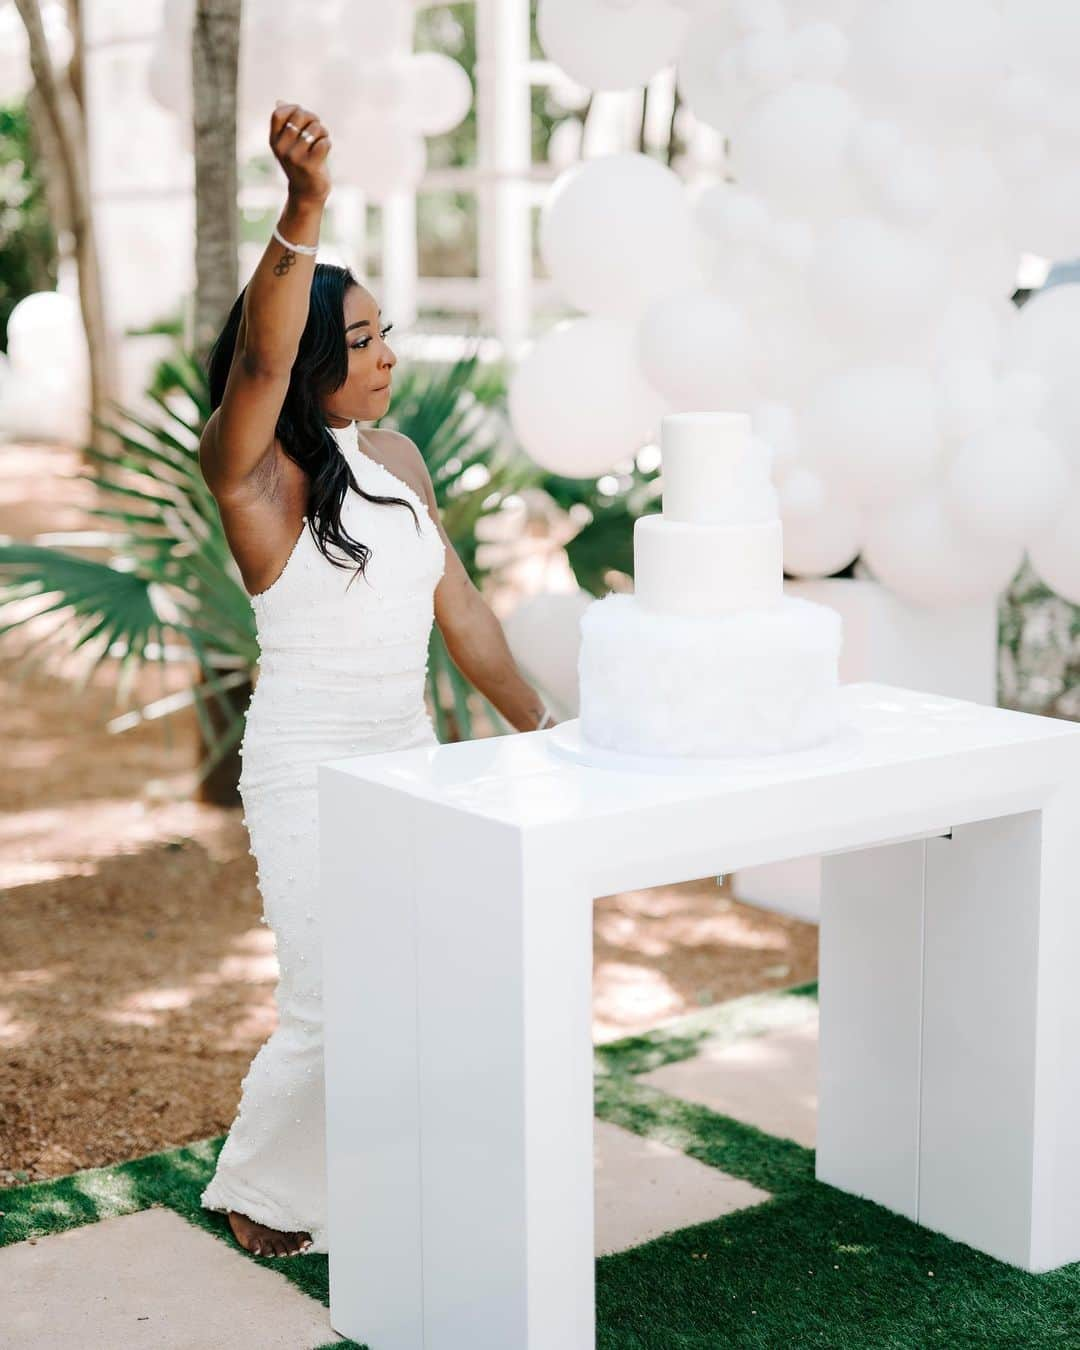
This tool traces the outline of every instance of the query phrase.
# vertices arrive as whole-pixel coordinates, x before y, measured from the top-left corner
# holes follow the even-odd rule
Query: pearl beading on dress
[[[251,599],[260,651],[259,675],[247,712],[239,784],[263,908],[260,922],[273,928],[280,974],[275,992],[279,1026],[259,1051],[243,1081],[241,1104],[201,1204],[214,1210],[234,1210],[278,1229],[312,1232],[311,1252],[327,1252],[321,1022],[321,931],[318,919],[317,766],[325,760],[437,742],[424,699],[434,592],[445,566],[444,544],[426,504],[413,488],[360,448],[358,428],[330,429],[363,490],[408,499],[417,511],[420,533],[406,507],[369,502],[350,490],[343,501],[342,522],[348,534],[371,547],[366,579],[354,578],[355,562],[340,554],[347,567],[336,567],[318,550],[307,517],[277,580]]]

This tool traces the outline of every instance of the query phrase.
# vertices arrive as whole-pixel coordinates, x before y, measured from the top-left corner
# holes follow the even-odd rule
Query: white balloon
[[[645,377],[679,410],[718,406],[740,406],[748,401],[757,351],[742,309],[720,296],[697,288],[657,300],[645,311],[638,329],[638,351]]]
[[[800,214],[833,194],[852,190],[849,183],[848,154],[856,113],[849,93],[835,85],[798,80],[780,90],[759,99],[750,106],[732,135],[732,159],[741,182],[783,208]]]
[[[945,275],[944,259],[928,240],[870,216],[844,216],[822,232],[810,274],[819,312],[837,337],[857,351],[869,343],[882,352],[896,351],[897,337],[918,338],[926,337],[940,305],[938,294]]]
[[[781,473],[798,457],[799,439],[797,420],[791,407],[785,403],[766,400],[752,406],[751,419],[754,435],[769,447],[772,453],[772,464],[774,472]]]
[[[1080,530],[1076,529],[1080,517],[1080,474],[1074,473],[1055,522],[1030,543],[1028,552],[1031,565],[1045,583],[1059,595],[1074,605],[1080,605]]]
[[[1011,226],[1013,237],[1020,249],[1051,259],[1071,258],[1080,254],[1080,166],[1071,161],[1055,163],[1051,173],[1040,175],[1011,197]]]
[[[458,62],[437,52],[426,51],[411,54],[406,67],[407,87],[406,121],[419,133],[429,136],[443,134],[458,125],[466,115],[472,102],[472,86],[467,72]]]
[[[1046,136],[1039,132],[1024,132],[1012,135],[1006,135],[996,148],[995,159],[1003,175],[1009,179],[1028,182],[1047,172],[1051,163],[1050,147]]]
[[[1046,402],[1040,420],[1040,425],[1074,463],[1080,464],[1080,382],[1076,373],[1080,366],[1080,285],[1055,285],[1029,298],[1019,311],[1008,350],[1008,366],[1042,376],[1046,383]]]
[[[508,397],[510,417],[516,434],[527,453],[549,471],[572,477],[592,477],[604,473],[620,461],[634,455],[656,426],[665,408],[662,398],[647,383],[638,364],[634,327],[612,319],[591,317],[566,321],[542,336],[524,356],[511,378]]]
[[[650,301],[696,280],[693,218],[682,182],[674,172],[648,156],[623,153],[585,161],[559,176],[545,200],[540,221],[540,250],[551,277],[566,300],[584,311],[635,320]]]
[[[771,222],[768,208],[761,197],[729,183],[722,182],[707,185],[691,194],[695,221],[702,230],[711,237],[741,244],[758,244],[764,241],[769,233]]]
[[[1080,12],[1075,5],[1061,0],[1003,0],[1002,6],[1006,31],[1016,59],[1023,68],[1029,66],[1064,83],[1075,80],[1076,71],[1075,64],[1076,54],[1080,49]]]
[[[426,141],[402,122],[386,120],[375,137],[367,133],[363,119],[357,118],[343,127],[334,142],[335,172],[337,180],[355,185],[373,199],[380,200],[395,193],[413,190],[423,177],[427,160]]]
[[[820,475],[805,466],[795,465],[786,474],[778,489],[781,516],[786,521],[801,517],[811,516],[822,511],[828,499],[828,488]]]
[[[570,716],[576,715],[579,703],[578,658],[580,647],[580,622],[583,614],[595,598],[587,592],[581,590],[561,593],[541,593],[527,597],[502,621],[507,642],[516,661],[532,680]]]
[[[742,83],[736,44],[737,33],[727,8],[717,10],[708,3],[693,18],[680,51],[677,68],[677,83],[681,98],[697,119],[716,130],[729,131],[736,117],[746,102],[749,92]]]
[[[993,368],[987,361],[972,357],[953,360],[945,364],[939,372],[939,388],[941,399],[941,425],[944,435],[950,439],[962,439],[970,436],[985,426],[995,415],[995,380]]]
[[[736,31],[743,34],[762,32],[782,33],[786,27],[786,17],[784,7],[780,0],[728,0],[728,5]]]
[[[944,479],[947,507],[958,522],[973,535],[1020,545],[1031,540],[1060,513],[1063,497],[1070,483],[1070,470],[1058,447],[1038,430],[1014,425],[986,428],[963,443],[953,456]]]
[[[992,363],[1001,355],[1006,338],[1012,331],[1018,316],[1017,308],[1008,299],[982,298],[969,295],[958,295],[948,301],[939,322],[931,351],[936,362],[943,363],[960,359],[979,359]]]
[[[740,41],[736,49],[738,68],[748,87],[755,92],[764,92],[779,88],[791,81],[794,72],[792,47],[785,34],[771,29],[761,29],[748,34]]]
[[[844,28],[850,24],[863,0],[788,0],[787,9],[796,21],[819,21],[828,22]]]
[[[867,195],[886,217],[901,224],[921,224],[930,219],[941,206],[943,180],[937,157],[927,147],[906,139],[901,139],[887,159],[868,162],[862,182]]]
[[[826,484],[808,469],[792,472],[781,491],[784,571],[794,577],[805,578],[829,576],[846,568],[860,553],[862,524],[859,512],[849,497]],[[796,506],[817,503],[814,510],[790,510],[791,480],[795,480]],[[816,489],[810,481],[802,479],[803,473],[816,480]],[[785,491],[790,499],[784,502]]]
[[[793,36],[792,47],[795,72],[800,76],[813,81],[831,81],[837,79],[847,63],[850,45],[844,31],[837,24],[818,20],[807,24],[797,30]]]
[[[1046,404],[1049,388],[1046,378],[1035,372],[1020,370],[1011,370],[1004,373],[998,385],[996,399],[998,416],[1004,422],[1017,423],[1027,426],[1037,424]]]
[[[863,558],[880,583],[914,604],[930,607],[971,604],[996,597],[1010,582],[1022,562],[1023,550],[1020,546],[974,538],[957,524],[937,491],[905,499],[890,509],[873,515],[866,521]]]
[[[852,25],[848,75],[859,94],[895,105],[909,116],[936,116],[945,109],[956,119],[966,119],[978,99],[987,101],[1006,72],[1008,55],[1002,21],[992,0],[952,0],[944,7],[931,0],[906,0],[900,5],[891,0],[867,0]]]
[[[804,269],[810,265],[814,257],[816,246],[814,231],[808,222],[788,218],[773,223],[769,233],[768,244],[781,263],[789,267]]]
[[[860,503],[875,505],[912,489],[935,473],[942,451],[937,394],[928,372],[917,367],[868,365],[843,368],[823,383],[808,410],[804,425],[805,453],[828,478],[843,485]]]
[[[540,0],[536,19],[537,35],[546,55],[576,81],[594,90],[619,90],[644,84],[658,71],[673,63],[688,25],[686,12],[661,0],[639,0],[631,7],[615,7],[600,0]]]

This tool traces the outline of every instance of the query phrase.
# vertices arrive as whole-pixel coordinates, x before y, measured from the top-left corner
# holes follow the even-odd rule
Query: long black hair
[[[275,432],[286,454],[303,469],[309,479],[308,527],[321,551],[334,566],[345,568],[350,564],[332,556],[328,546],[333,545],[358,564],[357,575],[364,575],[372,551],[369,546],[352,538],[341,526],[342,505],[349,486],[371,503],[403,505],[411,511],[419,534],[419,519],[411,503],[401,497],[373,495],[361,489],[322,414],[322,398],[344,385],[348,370],[348,352],[344,318],[344,297],[348,287],[359,284],[349,268],[316,263],[310,291],[309,310]],[[247,286],[233,304],[222,330],[206,357],[211,410],[221,404],[236,345]]]

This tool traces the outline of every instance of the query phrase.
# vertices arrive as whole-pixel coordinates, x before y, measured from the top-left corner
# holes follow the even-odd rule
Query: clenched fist
[[[287,177],[289,195],[296,200],[325,201],[331,188],[327,160],[331,142],[328,130],[314,113],[298,105],[279,102],[271,117],[269,144]]]

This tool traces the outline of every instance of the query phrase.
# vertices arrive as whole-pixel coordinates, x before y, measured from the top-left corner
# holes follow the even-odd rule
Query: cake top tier
[[[748,524],[774,520],[779,516],[776,494],[770,481],[768,452],[752,438],[750,417],[743,412],[678,412],[661,418],[661,442],[663,481],[663,515],[668,520],[711,525]]]

